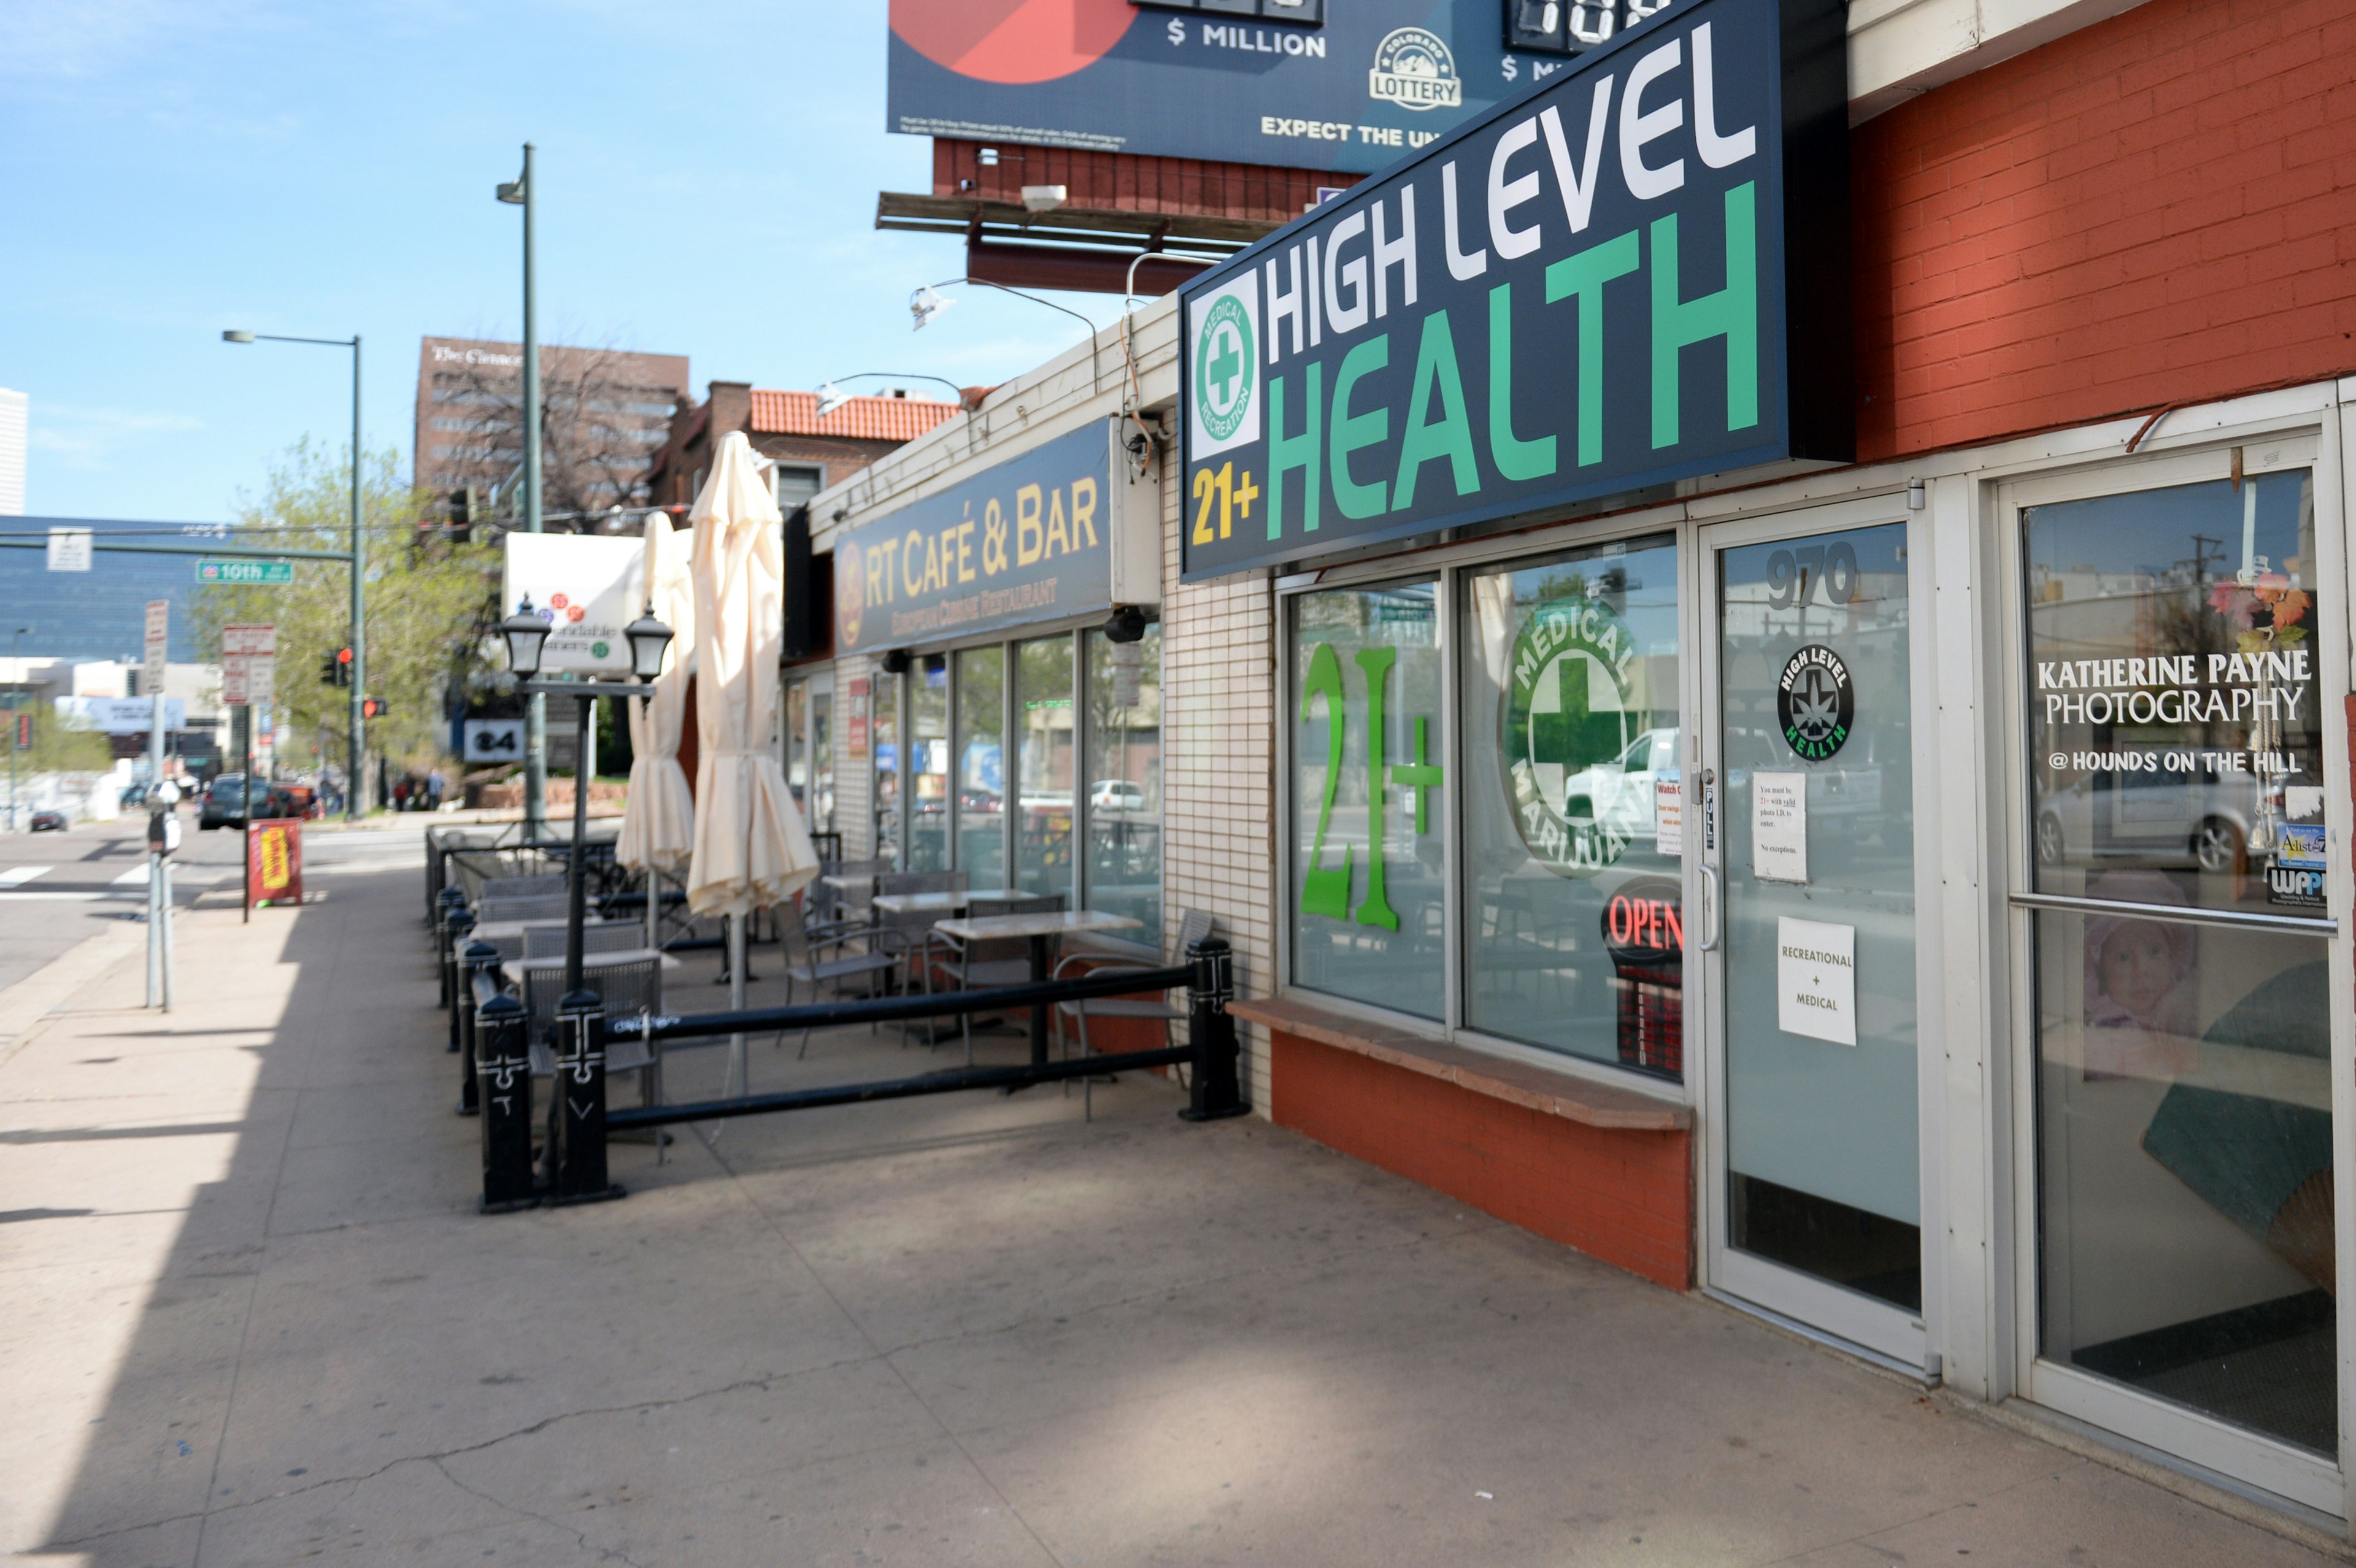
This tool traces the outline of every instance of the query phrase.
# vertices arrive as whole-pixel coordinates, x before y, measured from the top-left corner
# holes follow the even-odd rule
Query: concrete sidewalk
[[[1795,1564],[1829,1568],[1926,1563],[2286,1568],[2327,1557],[2126,1474],[2010,1431],[1712,1305],[1671,1295],[1253,1120],[1192,1127],[1158,1080],[1099,1086],[1092,1125],[1076,1092],[943,1097],[772,1118],[614,1154],[626,1202],[487,1220],[474,1214],[476,1123],[457,1119],[413,871],[339,876],[300,912],[183,916],[180,1008],[167,1019],[139,1011],[135,949],[0,1063],[0,1545],[39,1560],[107,1565],[372,1563],[814,1564]],[[798,1066],[765,1039],[753,1047],[759,1086],[904,1072],[924,1048],[838,1030]],[[674,1095],[717,1084],[717,1051],[677,1059]],[[705,967],[679,982],[673,1005],[718,1001]]]

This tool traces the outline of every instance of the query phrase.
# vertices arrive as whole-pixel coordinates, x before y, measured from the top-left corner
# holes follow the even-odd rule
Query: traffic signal
[[[348,646],[322,657],[320,680],[325,684],[338,688],[348,688],[352,683],[351,673],[354,650]]]
[[[363,699],[361,709],[363,719],[373,720],[383,717],[387,711],[387,705],[382,699],[370,697]]]

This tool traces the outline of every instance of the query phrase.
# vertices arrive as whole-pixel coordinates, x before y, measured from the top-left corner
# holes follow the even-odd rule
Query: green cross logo
[[[1238,298],[1232,293],[1221,296],[1205,314],[1194,347],[1195,378],[1194,394],[1195,414],[1205,434],[1215,442],[1226,442],[1240,429],[1249,409],[1256,380],[1258,353],[1249,318]]]
[[[1529,854],[1559,876],[1589,878],[1616,863],[1643,827],[1620,792],[1601,798],[1595,772],[1619,758],[1645,720],[1630,708],[1635,641],[1623,621],[1603,602],[1578,594],[1542,602],[1526,618],[1513,644],[1501,725],[1509,808]]]

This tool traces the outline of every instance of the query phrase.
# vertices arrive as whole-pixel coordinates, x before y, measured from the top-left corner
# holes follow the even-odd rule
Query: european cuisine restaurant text
[[[1274,632],[1274,832],[1264,967],[1247,980],[1266,1115],[1671,1286],[1700,1288],[1976,1397],[2057,1413],[2287,1506],[2347,1517],[2340,1188],[2351,1069],[2347,577],[2341,400],[2356,316],[2343,254],[2348,125],[2348,0],[2251,16],[2197,0],[2149,0],[1850,123],[1850,17],[1824,0],[1681,0],[1183,287],[1174,325],[1178,573],[1162,613],[1174,637],[1262,594]],[[1099,507],[1047,492],[860,569],[873,584],[1017,560],[978,591],[1017,594]],[[2233,157],[2202,161],[2166,94],[2235,137]],[[2271,321],[2241,306],[2259,280],[2301,268]],[[2250,87],[2262,52],[2329,65]],[[2136,281],[2153,250],[2179,258],[2154,292]]]

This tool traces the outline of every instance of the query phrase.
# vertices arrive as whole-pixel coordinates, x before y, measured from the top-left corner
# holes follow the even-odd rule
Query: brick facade
[[[2229,396],[2287,381],[2325,379],[2356,366],[2356,0],[2153,1],[1940,88],[1860,126],[1852,137],[1860,459],[1869,462]]]
[[[1318,187],[1346,187],[1363,176],[1164,156],[994,144],[1000,161],[987,166],[979,162],[980,142],[937,138],[933,144],[933,192],[1019,203],[1025,185],[1064,185],[1070,207],[1184,216],[1200,215],[1282,223],[1298,217],[1314,202]]]
[[[1276,1068],[1272,1119],[1325,1144],[1674,1290],[1692,1285],[1695,1228],[1689,1133],[1601,1129],[1504,1102],[1299,1036],[1280,1032],[1272,1037]]]

